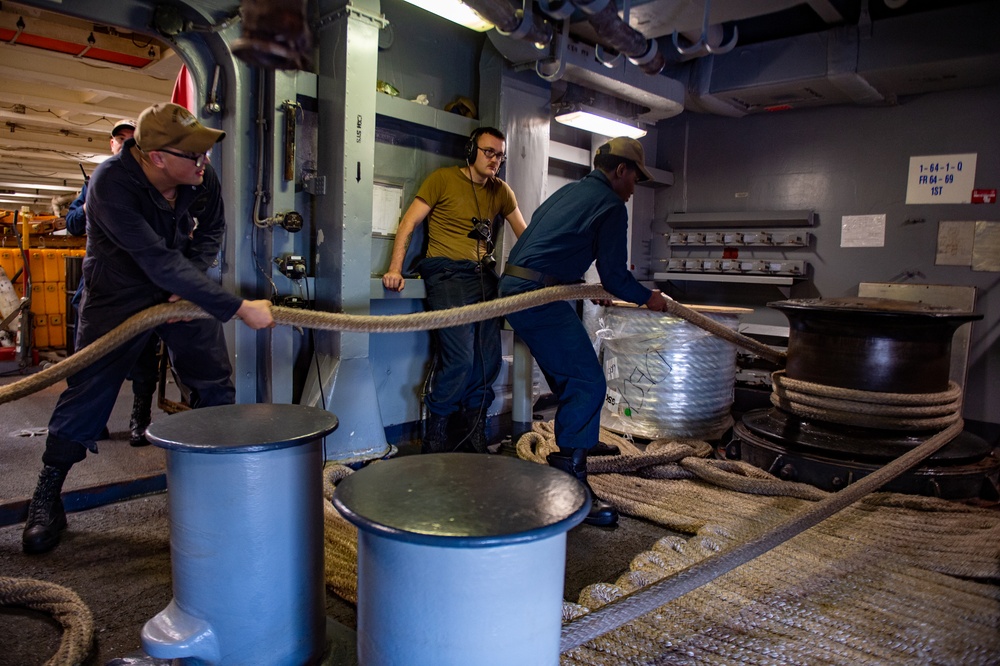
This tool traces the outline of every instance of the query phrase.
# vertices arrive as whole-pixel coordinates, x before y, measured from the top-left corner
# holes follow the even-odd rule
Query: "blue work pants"
[[[432,331],[436,349],[435,356],[436,360],[429,394],[425,401],[428,411],[437,416],[446,417],[458,411],[475,412],[486,411],[494,400],[493,384],[499,374],[501,362],[500,317],[479,322]],[[441,258],[428,258],[420,263],[419,270],[424,280],[427,294],[426,303],[429,310],[441,310],[493,300],[497,295],[497,278],[493,272],[472,261],[457,261]]]
[[[568,302],[559,301],[508,314],[506,318],[515,332],[527,345],[558,401],[554,422],[555,440],[560,448],[591,448],[599,442],[600,424],[600,411],[605,401],[607,387],[605,377],[591,341],[575,309]],[[504,277],[501,287],[505,286],[508,280],[520,280],[516,278]],[[502,289],[504,295],[511,294]]]
[[[137,336],[68,378],[67,387],[60,396],[50,420],[43,464],[66,468],[84,459],[88,450],[97,452],[96,442],[105,426],[117,400],[122,384],[140,356],[147,348],[151,336],[158,336],[166,343],[172,366],[181,382],[191,389],[191,406],[196,408],[235,403],[235,390],[231,379],[232,371],[221,323],[214,319],[197,319],[193,321],[164,324]]]
[[[158,352],[160,340],[157,336],[153,335],[149,337],[147,345],[137,359],[135,365],[130,372],[127,378],[132,381],[132,387],[134,396],[154,395],[158,379]],[[79,308],[85,284],[82,274],[71,302],[74,309],[74,317],[79,320]],[[74,329],[79,332],[81,326],[77,325]],[[79,348],[74,339],[74,350]]]

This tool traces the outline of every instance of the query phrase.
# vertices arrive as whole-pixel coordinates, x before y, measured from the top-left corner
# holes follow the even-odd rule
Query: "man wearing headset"
[[[498,216],[505,218],[516,236],[520,236],[526,225],[512,189],[496,175],[506,158],[505,134],[494,128],[484,127],[473,131],[466,146],[466,165],[437,169],[423,183],[401,220],[396,234],[389,268],[382,278],[385,289],[401,291],[406,283],[401,273],[405,256],[415,228],[427,219],[428,250],[418,268],[425,283],[428,309],[441,310],[496,299],[498,279],[494,270],[493,220]],[[425,399],[428,415],[422,453],[455,451],[467,440],[475,452],[487,453],[485,427],[487,410],[495,397],[491,386],[499,373],[501,361],[499,317],[489,320],[435,331],[436,359],[429,392]],[[456,413],[462,417],[464,432],[463,441],[448,442],[449,421]]]

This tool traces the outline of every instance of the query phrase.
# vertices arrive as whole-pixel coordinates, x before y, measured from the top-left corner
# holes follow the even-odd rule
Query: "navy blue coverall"
[[[87,450],[97,451],[96,441],[109,417],[124,380],[154,331],[167,345],[172,365],[182,382],[190,388],[193,408],[233,403],[235,399],[231,367],[221,324],[233,317],[243,302],[205,275],[218,253],[226,227],[219,178],[208,164],[201,186],[181,186],[173,209],[146,177],[131,151],[135,140],[128,140],[119,155],[106,160],[94,171],[87,193],[88,224],[87,249],[83,265],[85,286],[80,305],[76,347],[81,350],[134,314],[167,300],[172,293],[196,304],[215,318],[161,325],[138,336],[70,377],[51,417],[43,464],[67,468],[85,458]]]
[[[641,285],[627,269],[627,209],[601,170],[594,170],[580,181],[563,186],[539,207],[511,251],[506,264],[536,272],[547,280],[532,280],[505,274],[499,284],[500,296],[507,296],[539,289],[548,284],[578,283],[595,259],[603,288],[618,298],[640,305],[647,303],[653,291]],[[606,380],[590,339],[573,306],[562,300],[507,315],[508,322],[527,345],[558,400],[554,424],[556,443],[561,448],[591,448],[599,442],[600,412],[605,400]]]
[[[133,382],[133,393],[137,396],[152,396],[155,391],[158,378],[158,356],[159,338],[151,334],[145,348],[127,377]],[[67,232],[75,236],[83,236],[87,233],[86,228],[87,217],[84,205],[86,201],[88,185],[85,181],[77,198],[70,205],[65,218]],[[78,319],[79,304],[82,297],[84,282],[82,274],[71,302],[75,315]],[[78,349],[74,338],[73,349]]]

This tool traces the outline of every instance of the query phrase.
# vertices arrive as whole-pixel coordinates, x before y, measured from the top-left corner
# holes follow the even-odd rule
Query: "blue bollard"
[[[573,477],[553,468],[508,457],[467,454],[439,454],[404,457],[375,463],[341,481],[334,494],[333,505],[358,528],[358,607],[357,645],[358,663],[364,666],[494,666],[558,664],[567,531],[586,518],[591,503],[584,487]]]
[[[166,450],[173,594],[170,605],[146,623],[141,633],[142,647],[149,656],[199,666],[300,665],[318,663],[327,649],[323,566],[322,439],[337,427],[337,417],[323,410],[300,405],[250,404],[204,408],[178,414],[149,426],[147,438]]]

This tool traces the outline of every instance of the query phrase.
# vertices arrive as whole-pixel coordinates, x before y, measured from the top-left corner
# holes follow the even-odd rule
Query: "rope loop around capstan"
[[[838,387],[791,379],[782,370],[772,373],[773,390],[770,399],[773,405],[796,416],[839,424],[887,430],[941,430],[961,420],[962,396],[960,387],[952,381],[945,391],[933,393],[884,393]]]

